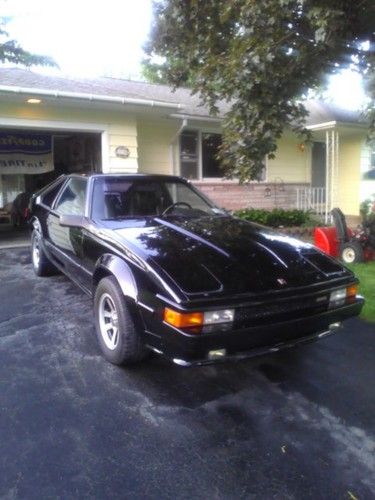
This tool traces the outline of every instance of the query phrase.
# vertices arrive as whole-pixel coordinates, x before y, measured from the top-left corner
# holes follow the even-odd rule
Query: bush
[[[288,210],[277,208],[270,210],[248,208],[235,211],[234,215],[242,219],[273,227],[280,227],[278,226],[291,227],[302,226],[317,225],[317,221],[313,219],[312,215],[310,212],[294,209]]]
[[[362,217],[362,221],[364,222],[368,221],[369,222],[375,220],[375,195],[374,193],[371,197],[363,201],[360,205],[360,213]]]

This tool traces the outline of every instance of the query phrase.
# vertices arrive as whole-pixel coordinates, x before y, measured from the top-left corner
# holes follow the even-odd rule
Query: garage
[[[31,194],[61,175],[73,172],[85,173],[101,170],[102,157],[101,150],[101,133],[65,131],[18,129],[0,129],[0,244],[4,246],[10,243],[24,243],[27,227],[25,223],[25,211]]]

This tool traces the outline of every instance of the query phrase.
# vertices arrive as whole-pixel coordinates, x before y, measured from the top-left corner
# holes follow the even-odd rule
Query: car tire
[[[95,324],[97,337],[102,351],[107,360],[116,365],[128,364],[138,362],[144,359],[147,355],[147,351],[142,342],[142,340],[131,313],[120,288],[116,280],[113,276],[109,276],[102,279],[99,283],[95,291],[94,302]]]
[[[350,264],[355,263],[364,262],[364,251],[360,243],[356,241],[351,241],[353,242],[348,242],[343,244],[340,249],[340,256],[342,261],[346,264]]]
[[[38,276],[48,276],[54,274],[58,272],[56,267],[52,264],[46,255],[42,247],[41,242],[41,238],[39,232],[34,229],[31,236],[31,260],[35,274]]]

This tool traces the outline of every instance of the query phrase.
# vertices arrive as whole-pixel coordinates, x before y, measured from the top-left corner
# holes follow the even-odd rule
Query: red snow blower
[[[314,244],[320,249],[332,257],[338,258],[347,264],[367,261],[375,259],[375,219],[370,219],[366,221],[355,231],[350,230],[347,226],[345,217],[342,211],[338,208],[334,208],[331,212],[334,222],[334,226],[330,227],[316,227],[314,231]]]

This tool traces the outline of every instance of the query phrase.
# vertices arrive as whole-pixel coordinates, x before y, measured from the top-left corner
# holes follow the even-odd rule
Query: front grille
[[[299,298],[286,301],[277,300],[271,303],[265,303],[260,305],[237,309],[235,313],[235,327],[240,328],[274,323],[280,321],[284,321],[306,317],[314,314],[318,314],[328,310],[329,300],[329,294],[317,297]]]

